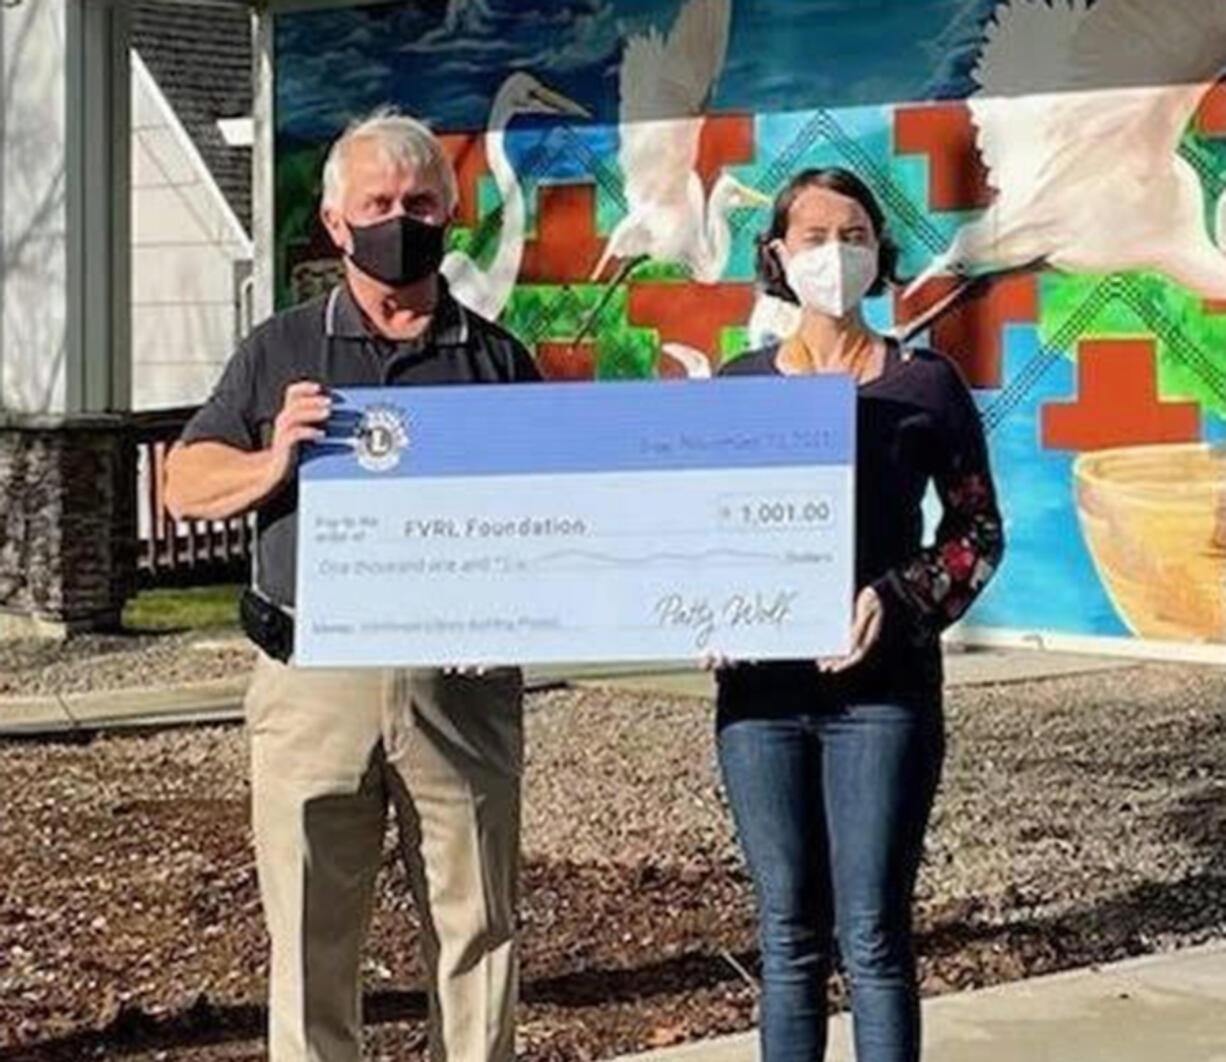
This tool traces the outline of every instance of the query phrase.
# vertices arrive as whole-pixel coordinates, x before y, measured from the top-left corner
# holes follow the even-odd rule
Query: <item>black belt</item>
[[[247,586],[240,597],[239,609],[240,623],[246,636],[269,656],[284,663],[289,661],[293,653],[294,633],[294,621],[292,616],[280,607]]]

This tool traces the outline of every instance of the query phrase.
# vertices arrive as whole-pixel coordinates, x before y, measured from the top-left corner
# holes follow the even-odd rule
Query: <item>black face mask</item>
[[[392,287],[402,287],[424,279],[438,271],[444,256],[445,227],[427,223],[407,215],[401,215],[375,224],[363,226],[349,225],[353,240],[353,250],[349,257],[363,272]]]

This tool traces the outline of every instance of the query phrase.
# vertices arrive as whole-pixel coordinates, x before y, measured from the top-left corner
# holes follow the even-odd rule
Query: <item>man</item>
[[[395,806],[404,854],[421,916],[429,983],[432,1057],[457,1062],[492,1062],[512,1059],[517,968],[514,916],[518,858],[523,680],[515,669],[480,674],[431,671],[301,670],[274,657],[288,657],[292,638],[296,520],[295,454],[300,445],[319,438],[330,411],[330,389],[353,386],[536,381],[539,377],[529,353],[507,333],[456,303],[439,273],[446,228],[457,206],[456,178],[434,135],[411,118],[381,111],[348,129],[332,147],[325,166],[321,219],[345,259],[345,280],[329,296],[267,320],[240,346],[207,404],[194,416],[168,461],[166,497],[175,516],[218,519],[256,508],[260,530],[251,591],[244,598],[244,627],[263,648],[245,704],[252,751],[253,822],[261,894],[272,943],[269,1041],[272,1062],[350,1062],[360,1055],[360,950],[367,927],[389,803]]]

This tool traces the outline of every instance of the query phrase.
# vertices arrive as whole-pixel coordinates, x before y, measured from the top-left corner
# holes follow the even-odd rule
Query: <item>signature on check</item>
[[[714,635],[722,630],[760,626],[781,627],[791,619],[798,590],[780,590],[772,594],[760,592],[735,593],[724,600],[713,603],[706,597],[689,598],[679,593],[669,593],[657,600],[653,611],[660,626],[667,628],[683,627],[694,631],[696,649],[701,650],[708,648]]]

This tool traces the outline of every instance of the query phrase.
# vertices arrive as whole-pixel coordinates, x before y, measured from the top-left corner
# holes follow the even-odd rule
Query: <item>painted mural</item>
[[[982,628],[1226,644],[1226,92],[1217,80],[1226,64],[1226,0],[641,0],[450,0],[447,4],[393,3],[282,15],[276,19],[277,298],[282,307],[319,293],[338,275],[334,251],[316,221],[320,165],[328,144],[350,120],[386,103],[426,119],[444,138],[463,191],[445,269],[459,297],[520,336],[552,379],[700,376],[793,324],[790,307],[759,295],[753,283],[753,238],[767,223],[766,199],[802,167],[841,164],[867,180],[884,206],[910,283],[870,306],[872,323],[928,342],[959,362],[983,411],[1008,522],[1009,560],[971,617]]]

